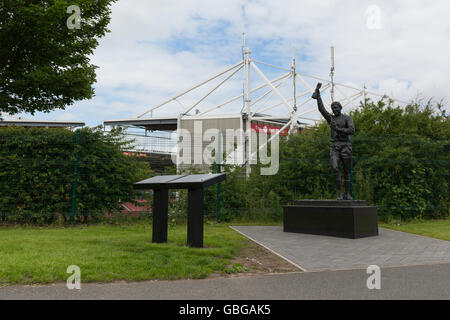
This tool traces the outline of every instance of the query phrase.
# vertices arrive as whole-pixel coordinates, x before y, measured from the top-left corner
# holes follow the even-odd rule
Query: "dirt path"
[[[237,255],[226,268],[226,272],[216,272],[207,277],[209,278],[228,277],[233,277],[278,273],[300,272],[302,271],[290,263],[249,239],[245,239],[245,246]]]

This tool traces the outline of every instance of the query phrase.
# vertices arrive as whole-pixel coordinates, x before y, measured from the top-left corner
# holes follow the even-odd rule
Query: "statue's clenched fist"
[[[312,99],[318,99],[320,96],[320,89],[322,84],[320,83],[318,83],[314,92],[312,96]]]

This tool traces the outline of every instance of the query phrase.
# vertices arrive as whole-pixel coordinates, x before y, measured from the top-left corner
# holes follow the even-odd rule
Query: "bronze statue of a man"
[[[353,200],[353,199],[350,193],[350,180],[351,170],[352,152],[351,135],[355,134],[355,129],[353,121],[351,117],[341,113],[342,107],[339,102],[332,102],[331,107],[333,114],[328,113],[324,107],[320,94],[321,83],[318,83],[315,91],[312,96],[312,98],[317,100],[318,108],[321,113],[331,127],[331,135],[330,139],[331,143],[330,154],[331,162],[335,176],[335,180],[338,192],[338,200]],[[345,188],[345,197],[342,192],[341,179],[339,171],[339,161],[343,163]]]

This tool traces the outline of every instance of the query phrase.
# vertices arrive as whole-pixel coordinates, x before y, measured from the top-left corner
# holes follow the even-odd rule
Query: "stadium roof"
[[[162,130],[160,131],[169,130],[177,130],[177,117],[169,117],[167,118],[158,118],[140,119],[138,118],[130,119],[110,120],[104,121],[104,125],[111,126],[132,126],[141,127],[150,130]]]
[[[33,127],[44,127],[48,128],[65,127],[72,128],[85,126],[85,122],[66,121],[36,120],[14,119],[8,119],[2,118],[4,119],[0,119],[0,126],[10,126]]]

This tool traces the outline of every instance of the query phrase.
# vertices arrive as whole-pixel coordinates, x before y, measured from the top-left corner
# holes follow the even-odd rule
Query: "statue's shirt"
[[[321,99],[319,95],[318,102],[318,108],[320,112],[326,120],[330,125],[331,129],[331,136],[330,138],[332,145],[345,144],[351,145],[351,135],[355,134],[355,129],[353,121],[351,117],[343,114],[336,116],[326,111],[326,110]],[[340,130],[333,129],[334,125],[340,129]]]
[[[321,98],[319,96],[318,102],[319,110],[322,115],[325,119],[330,124],[331,130],[331,135],[330,139],[332,144],[351,144],[351,135],[355,133],[355,127],[352,117],[346,115],[341,113],[340,115],[336,116],[334,114],[330,113],[324,108],[323,103]],[[333,124],[341,130],[336,130],[332,124]]]
[[[354,126],[353,121],[351,117],[343,114],[336,116],[330,114],[331,118],[331,122],[335,123],[337,127],[341,128],[345,128],[347,132],[341,132],[337,130],[333,129],[333,127],[331,127],[331,131],[330,140],[332,143],[337,142],[344,142],[351,143],[351,136],[354,132]]]

